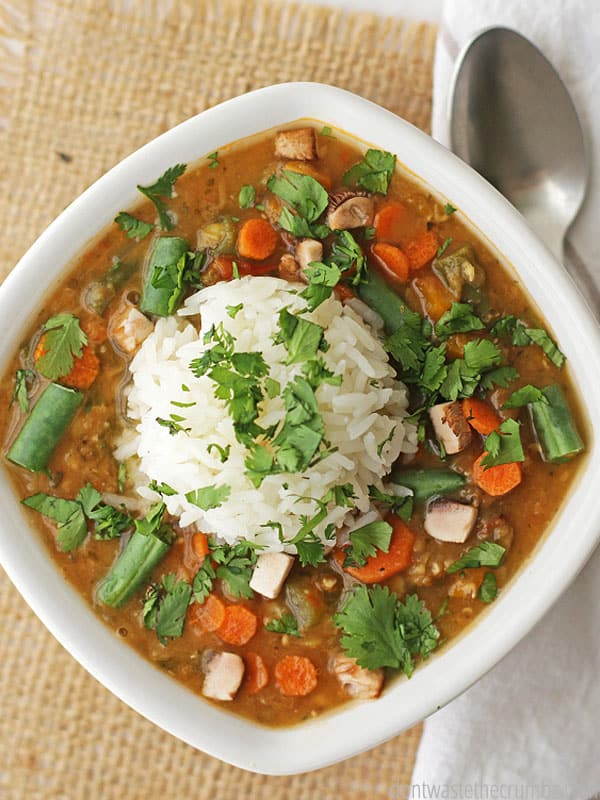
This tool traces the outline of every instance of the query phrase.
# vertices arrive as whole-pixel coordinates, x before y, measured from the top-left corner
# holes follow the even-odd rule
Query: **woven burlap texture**
[[[269,84],[296,79],[332,83],[363,95],[426,129],[430,119],[434,26],[270,0],[163,0],[0,0],[0,210],[3,232],[0,242],[0,274],[3,278],[48,223],[91,182],[140,145],[189,116],[230,97]],[[229,766],[193,750],[138,716],[92,679],[41,626],[0,569],[0,800],[71,800],[75,798],[121,800],[163,796],[223,800],[311,798],[322,800],[386,800],[400,796],[400,785],[408,782],[421,729],[414,729],[362,756],[314,773],[287,778],[260,777]]]

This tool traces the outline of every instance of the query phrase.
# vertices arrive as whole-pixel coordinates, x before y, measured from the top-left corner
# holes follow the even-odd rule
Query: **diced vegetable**
[[[153,570],[167,553],[171,545],[171,541],[166,540],[158,535],[150,533],[146,534],[136,530],[131,536],[125,548],[121,553],[108,574],[101,584],[98,590],[98,597],[101,602],[112,607],[120,607],[143,585]]]
[[[126,282],[136,269],[135,263],[125,263],[118,260],[103,278],[90,284],[85,291],[84,298],[84,303],[90,310],[99,315],[102,315],[115,296],[117,292]]]
[[[191,543],[193,552],[197,559],[202,563],[209,552],[208,538],[206,534],[201,532],[198,532],[193,534]]]
[[[492,496],[499,496],[507,493],[520,484],[522,479],[522,471],[521,464],[517,462],[502,464],[496,466],[486,467],[482,465],[482,461],[488,455],[485,451],[473,464],[473,480],[483,491]]]
[[[537,401],[529,404],[533,426],[545,460],[551,462],[558,463],[568,460],[583,450],[584,446],[577,430],[567,402],[559,386],[554,384],[542,389],[542,393],[548,402]]]
[[[254,218],[246,221],[239,230],[237,241],[237,249],[241,257],[259,261],[263,261],[274,253],[278,243],[279,237],[277,233],[267,220],[260,218]]]
[[[258,624],[258,620],[256,614],[246,607],[238,604],[233,604],[225,607],[223,622],[216,631],[217,635],[224,641],[230,644],[241,646],[251,640],[256,633]]]
[[[468,244],[451,253],[435,259],[432,266],[433,270],[441,279],[457,300],[462,298],[464,285],[467,284],[475,289],[480,288],[485,281],[485,273],[476,261],[472,249]]]
[[[434,231],[428,230],[403,245],[403,249],[407,257],[411,271],[416,271],[422,268],[434,258],[438,250],[439,243],[438,238]]]
[[[280,553],[265,553],[258,556],[257,560],[250,583],[250,588],[267,598],[272,599],[277,597],[293,565],[294,559],[291,555]]]
[[[404,315],[411,313],[402,297],[390,287],[384,278],[371,271],[365,279],[357,287],[358,294],[361,300],[379,314],[384,321],[386,333],[391,336],[398,328]]]
[[[428,534],[439,541],[461,543],[467,539],[474,527],[477,517],[477,509],[470,505],[447,499],[441,498],[430,503],[427,508],[424,524],[425,529]]]
[[[296,620],[301,631],[303,631],[317,624],[322,618],[325,611],[325,605],[321,594],[313,585],[310,579],[300,577],[294,580],[287,581],[286,590],[286,601]]]
[[[275,677],[277,686],[282,694],[286,696],[305,696],[309,694],[316,688],[318,681],[317,671],[313,663],[307,657],[295,655],[288,655],[279,660],[275,667]]]
[[[150,259],[144,281],[140,306],[141,311],[158,316],[167,316],[175,312],[179,305],[184,293],[184,272],[186,255],[189,249],[187,242],[180,237],[168,236],[163,236],[156,239]]]
[[[235,237],[233,224],[229,216],[222,219],[205,225],[198,230],[197,237],[197,246],[198,250],[209,250],[216,255],[223,253],[229,253],[233,252],[235,241]]]
[[[391,202],[380,208],[375,217],[374,223],[376,239],[383,242],[397,243],[403,238],[404,227],[407,215],[407,210],[405,204],[398,202]]]
[[[385,243],[378,243],[372,246],[372,252],[386,272],[390,273],[392,278],[404,282],[408,280],[409,274],[409,260],[403,251],[399,248],[393,245]]]
[[[376,555],[367,559],[366,564],[360,567],[344,566],[346,572],[356,579],[369,584],[380,583],[401,572],[408,568],[411,564],[414,545],[416,538],[414,533],[400,518],[389,514],[386,520],[392,527],[392,534],[388,552],[378,551]],[[345,559],[344,547],[334,552],[334,558],[339,565],[343,567]]]
[[[213,632],[218,630],[224,622],[225,616],[225,605],[216,594],[209,594],[203,604],[194,603],[190,610],[190,615],[189,619],[191,624],[198,627],[201,631],[208,632]]]
[[[488,435],[493,431],[501,424],[501,420],[491,406],[484,401],[474,398],[462,399],[461,406],[465,417],[471,426],[479,433],[483,435]]]
[[[206,663],[205,676],[202,691],[203,695],[212,699],[223,701],[231,701],[235,696],[241,684],[245,668],[244,661],[238,654],[226,652],[213,653]]]
[[[444,313],[450,309],[454,298],[439,279],[434,274],[424,274],[414,279],[411,284],[416,292],[420,300],[423,312],[434,322],[440,319]]]
[[[391,479],[394,483],[412,490],[415,503],[423,502],[434,496],[445,495],[456,491],[466,484],[467,480],[465,476],[448,469],[417,469],[407,470],[397,469],[392,472]]]
[[[72,420],[83,398],[83,393],[55,383],[50,383],[39,398],[8,452],[7,456],[10,461],[33,472],[37,472],[46,468],[53,452]]]

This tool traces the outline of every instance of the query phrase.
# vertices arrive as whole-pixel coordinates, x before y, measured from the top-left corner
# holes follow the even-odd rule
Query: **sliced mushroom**
[[[227,652],[214,652],[207,660],[205,666],[205,676],[202,691],[203,695],[216,700],[227,701],[233,700],[241,684],[245,667],[243,659],[238,654]]]
[[[296,244],[295,254],[296,260],[301,270],[304,271],[311,262],[321,261],[323,256],[323,246],[320,241],[312,239],[303,239]]]
[[[458,401],[437,404],[428,410],[437,439],[447,454],[456,454],[468,446],[472,438],[472,431],[463,413],[461,405]]]
[[[281,256],[278,266],[278,273],[281,278],[291,281],[299,280],[300,272],[299,266],[294,256],[288,253],[286,253]]]
[[[452,500],[442,498],[429,503],[426,512],[424,526],[427,533],[438,541],[460,543],[464,543],[472,531],[476,521],[478,512],[475,507]]]
[[[264,596],[270,599],[275,599],[278,595],[293,565],[294,559],[291,555],[279,552],[277,553],[266,553],[259,555],[249,585],[251,589]]]
[[[333,230],[344,230],[371,225],[374,217],[374,202],[373,198],[363,193],[346,190],[341,190],[330,195],[327,216],[327,225]]]
[[[275,155],[279,158],[301,161],[309,161],[317,158],[317,149],[315,132],[313,128],[300,128],[298,129],[277,132],[275,139]]]
[[[370,670],[360,667],[355,660],[343,654],[336,654],[333,665],[333,671],[346,694],[357,699],[370,699],[378,697],[382,689],[384,677],[383,670]]]
[[[119,349],[129,356],[134,353],[153,330],[153,323],[133,305],[125,300],[111,317],[109,325],[109,336]]]

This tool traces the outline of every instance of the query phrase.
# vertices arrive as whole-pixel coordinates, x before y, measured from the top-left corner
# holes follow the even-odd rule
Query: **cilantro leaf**
[[[149,483],[149,489],[165,496],[172,496],[178,493],[177,491],[167,484],[163,482],[159,483],[154,480]]]
[[[336,231],[335,238],[328,261],[344,273],[354,269],[355,273],[352,279],[352,284],[357,285],[363,281],[367,268],[367,263],[363,251],[351,232],[346,230]]]
[[[315,323],[292,314],[284,307],[279,313],[279,322],[280,330],[276,342],[284,344],[288,352],[288,357],[285,363],[289,365],[306,361],[315,357],[318,350],[322,348],[324,336],[324,329]]]
[[[504,464],[524,461],[525,457],[520,437],[520,423],[512,419],[506,419],[498,428],[487,436],[485,443],[486,455],[482,461],[482,465],[487,468]]]
[[[324,554],[324,545],[314,533],[308,535],[303,539],[296,543],[297,554],[302,566],[318,566],[326,561]]]
[[[494,567],[499,566],[506,551],[506,548],[494,542],[486,540],[480,544],[470,548],[466,553],[446,568],[446,574],[452,574],[467,568],[475,568],[483,566]]]
[[[87,526],[83,510],[79,502],[51,496],[41,492],[21,500],[23,504],[49,518],[57,523],[57,542],[63,552],[69,552],[82,544],[87,536]]]
[[[254,597],[253,592],[249,585],[256,562],[255,544],[248,542],[242,542],[231,547],[224,545],[211,548],[211,558],[217,563],[216,576],[224,581],[227,586],[229,593],[236,597],[248,599]]]
[[[395,168],[396,159],[395,155],[385,151],[370,149],[365,154],[363,160],[352,167],[344,174],[342,180],[345,185],[357,185],[369,191],[385,195],[388,191],[390,182]]]
[[[311,237],[323,238],[330,232],[326,225],[313,225],[327,207],[329,200],[327,192],[320,183],[310,176],[283,170],[282,177],[271,176],[267,183],[267,188],[287,203],[296,213],[292,213],[289,208],[283,208],[279,220],[280,226],[294,235],[300,237]]]
[[[401,495],[389,494],[382,491],[373,485],[369,487],[369,498],[375,502],[387,506],[393,514],[401,518],[404,522],[408,522],[412,515],[414,500],[412,494]]]
[[[207,445],[207,453],[210,454],[213,449],[217,450],[221,463],[225,463],[228,459],[230,454],[231,447],[230,443],[224,447],[221,446],[213,442]]]
[[[394,321],[397,327],[394,333],[385,340],[384,347],[395,360],[399,362],[405,371],[419,373],[427,350],[430,346],[430,339],[425,335],[423,318],[417,313],[405,308],[403,314]]]
[[[451,204],[450,203],[446,203],[444,207],[444,211],[446,215],[451,215],[456,212],[457,209]]]
[[[549,403],[549,402],[542,390],[530,384],[528,384],[513,392],[503,405],[503,408],[516,408],[535,402]]]
[[[104,502],[101,493],[94,488],[92,484],[88,483],[78,491],[77,500],[80,504],[87,519],[94,523],[95,533],[95,538],[99,540],[108,540],[120,537],[123,532],[133,527],[133,520],[128,514]]]
[[[29,403],[28,384],[34,380],[35,374],[31,369],[17,369],[15,373],[15,383],[11,399],[11,404],[16,401],[23,413],[27,413],[29,410]]]
[[[255,201],[255,195],[256,195],[254,186],[248,184],[241,187],[238,197],[238,202],[240,207],[245,209],[250,207],[254,205]]]
[[[165,205],[161,198],[172,198],[173,194],[173,186],[177,179],[183,175],[186,169],[186,165],[182,164],[177,164],[167,169],[159,178],[155,183],[148,186],[137,185],[138,190],[144,195],[150,199],[155,206],[159,217],[160,226],[165,230],[173,230],[174,224]]]
[[[36,363],[38,371],[45,377],[53,381],[68,374],[73,367],[74,359],[82,356],[83,348],[88,342],[87,336],[81,328],[78,317],[67,313],[60,313],[49,318],[43,326],[42,349],[42,354]]]
[[[345,551],[344,567],[351,566],[364,566],[368,558],[376,556],[378,550],[388,553],[392,534],[392,525],[382,520],[372,522],[352,531],[349,535],[350,546]]]
[[[437,258],[440,258],[444,253],[453,240],[452,237],[447,237],[442,244],[438,247],[436,255]]]
[[[517,370],[511,366],[502,366],[486,372],[481,378],[478,386],[484,391],[492,390],[494,386],[506,388],[511,382],[519,377]]]
[[[498,365],[502,358],[502,354],[500,350],[494,343],[487,339],[476,339],[466,343],[464,349],[464,360],[467,367],[479,373]]]
[[[202,563],[195,576],[192,585],[194,598],[202,605],[212,590],[213,584],[216,577],[216,573],[210,558],[205,558]]]
[[[493,572],[487,572],[484,577],[477,594],[478,599],[485,603],[491,603],[497,597],[498,591],[496,577]]]
[[[187,501],[205,511],[219,507],[227,500],[231,492],[231,487],[226,484],[219,486],[211,485],[188,492],[184,495]]]
[[[552,363],[560,369],[567,359],[544,329],[527,327],[525,323],[513,315],[508,315],[499,319],[491,328],[491,334],[500,338],[508,338],[514,346],[526,346],[533,343],[537,344]]]
[[[467,303],[463,303],[453,302],[451,308],[442,315],[435,326],[435,332],[439,339],[445,338],[455,333],[465,333],[482,329],[486,326],[475,313],[471,304]]]
[[[192,595],[192,586],[184,580],[177,580],[175,573],[171,573],[162,576],[160,583],[150,585],[146,592],[143,610],[144,627],[155,630],[161,644],[165,645],[168,638],[176,638],[182,636],[186,614]]]
[[[140,240],[144,238],[154,229],[154,225],[138,219],[127,212],[122,211],[115,217],[114,222],[126,233],[129,238]]]
[[[400,669],[409,677],[413,674],[415,656],[426,658],[438,645],[439,633],[431,615],[417,595],[408,595],[404,603],[400,602],[398,596],[386,587],[376,585],[369,588],[361,586],[354,591],[340,612],[334,616],[334,624],[342,630],[341,644],[346,654],[356,659],[359,666],[373,670],[385,667]]]
[[[443,343],[437,347],[432,347],[426,352],[419,382],[422,387],[427,391],[432,393],[438,391],[446,379],[448,374],[448,368],[446,364],[446,345]]]
[[[234,319],[237,315],[243,308],[243,303],[240,303],[236,305],[230,305],[226,306],[227,313],[230,318]]]
[[[179,420],[174,418],[175,415],[171,415],[171,419],[167,419],[159,417],[154,420],[158,423],[157,424],[168,429],[170,435],[174,436],[178,433],[182,433],[189,434],[192,428],[186,428],[181,425]]]
[[[561,368],[567,359],[544,329],[526,328],[526,333],[533,342],[539,346],[547,357],[555,366]]]
[[[285,634],[297,637],[301,637],[302,635],[299,629],[298,623],[295,617],[290,612],[284,612],[279,619],[273,619],[268,622],[265,622],[264,627],[267,631],[281,634]]]
[[[302,374],[314,390],[322,383],[325,383],[336,386],[341,385],[344,376],[334,374],[326,365],[322,358],[318,357],[309,360],[304,363],[301,368]]]

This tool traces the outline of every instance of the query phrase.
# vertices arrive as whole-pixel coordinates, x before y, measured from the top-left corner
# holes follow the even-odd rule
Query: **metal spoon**
[[[560,262],[564,263],[565,237],[583,202],[588,182],[588,162],[581,123],[570,95],[553,66],[529,40],[512,30],[501,27],[493,27],[478,33],[464,48],[458,59],[450,94],[450,144],[453,151],[494,185],[523,215]],[[582,263],[570,253],[567,268],[594,309],[600,307],[600,292]]]

